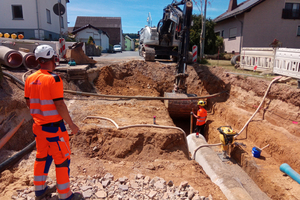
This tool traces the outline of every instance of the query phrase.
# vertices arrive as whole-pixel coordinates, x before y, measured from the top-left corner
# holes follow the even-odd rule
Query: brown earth
[[[65,98],[74,121],[80,126],[81,130],[77,135],[71,136],[70,142],[72,151],[71,176],[112,173],[116,178],[125,176],[131,177],[139,173],[153,177],[158,176],[173,181],[175,185],[179,185],[182,181],[186,181],[204,196],[212,195],[213,199],[226,199],[223,193],[209,178],[198,163],[189,159],[189,155],[182,132],[172,129],[144,128],[138,127],[118,130],[109,120],[84,118],[88,116],[99,116],[114,120],[119,127],[138,124],[153,124],[153,116],[156,116],[157,124],[167,126],[174,126],[182,123],[184,130],[189,130],[189,121],[171,119],[163,102],[157,100],[149,101],[132,99],[128,100],[78,96],[66,94]],[[247,146],[233,145],[230,150],[231,156],[237,164],[241,166],[264,192],[272,199],[299,199],[300,193],[299,185],[289,177],[280,172],[279,167],[282,163],[288,163],[295,171],[300,172],[299,152],[300,94],[296,88],[286,84],[274,83],[261,109],[241,135],[237,139],[237,143],[242,143]],[[218,127],[228,125],[239,132],[260,103],[270,81],[268,78],[258,78],[233,74],[219,67],[200,66],[196,65],[188,65],[188,93],[204,96],[227,90],[228,92],[214,98],[207,99],[208,121],[207,119],[206,137],[209,144],[219,143]],[[131,61],[117,64],[109,64],[89,70],[89,73],[100,73],[91,86],[88,81],[81,80],[67,82],[66,73],[59,73],[64,79],[65,89],[79,90],[88,92],[95,91],[102,94],[133,96],[163,96],[163,92],[172,92],[175,72],[175,64],[152,63],[140,61]],[[24,117],[26,121],[17,133],[2,149],[0,158],[1,162],[29,143],[33,138],[30,127],[32,122],[23,99],[23,91],[9,80],[5,79],[0,90],[1,103],[0,114],[0,138]],[[27,187],[32,185],[32,176],[35,151],[12,168],[1,173],[0,180],[0,198],[9,199],[15,190]],[[271,146],[264,149],[259,159],[252,157],[251,150],[253,146],[262,147],[268,144]],[[11,71],[16,77],[21,78],[24,71]],[[49,176],[55,180],[53,165]]]

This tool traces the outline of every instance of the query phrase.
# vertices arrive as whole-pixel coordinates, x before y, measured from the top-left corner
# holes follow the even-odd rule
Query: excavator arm
[[[176,71],[175,81],[174,88],[174,92],[181,93],[185,93],[187,92],[186,83],[185,83],[188,76],[187,72],[186,74],[187,69],[187,65],[189,48],[190,36],[190,32],[192,17],[192,13],[193,5],[191,0],[183,0],[180,2],[175,4],[175,5],[184,4],[184,7],[182,15],[182,20],[179,21],[182,22],[178,24],[178,28],[182,28],[181,29],[179,33],[180,42],[178,48],[178,57]]]

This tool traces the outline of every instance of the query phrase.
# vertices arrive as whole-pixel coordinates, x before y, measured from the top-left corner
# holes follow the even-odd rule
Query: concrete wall
[[[40,36],[43,36],[39,39],[50,39],[49,34],[52,34],[52,39],[58,39],[60,27],[59,29],[59,18],[53,11],[53,6],[59,1],[55,0],[49,0],[45,1],[35,0],[0,0],[0,32],[16,33],[20,32],[24,32],[24,37],[28,39],[31,38],[38,38],[38,27],[40,30]],[[19,20],[14,20],[12,17],[12,5],[22,5],[23,19]],[[61,29],[62,32],[67,32],[67,12],[62,16],[63,18],[64,28]],[[51,20],[51,24],[47,22],[46,8],[50,11]],[[66,0],[61,0],[62,4],[66,7]],[[38,2],[38,13],[37,9],[36,2]]]
[[[285,7],[285,2],[290,2],[292,1],[279,0],[274,1],[265,1],[255,7],[249,12],[245,13],[244,28],[244,40],[243,47],[269,47],[269,45],[275,38],[282,42],[282,47],[296,48],[300,48],[300,36],[297,36],[297,29],[300,24],[300,19],[282,19],[282,11]],[[300,1],[297,2],[300,3]]]

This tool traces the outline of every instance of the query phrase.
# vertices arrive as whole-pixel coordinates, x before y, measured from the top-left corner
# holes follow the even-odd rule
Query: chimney
[[[229,12],[235,9],[236,7],[237,9],[237,0],[230,0],[229,5],[227,12]]]

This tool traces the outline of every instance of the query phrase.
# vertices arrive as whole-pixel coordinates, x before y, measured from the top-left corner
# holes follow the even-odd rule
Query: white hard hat
[[[35,52],[36,61],[39,58],[44,58],[48,59],[52,58],[55,54],[55,52],[53,48],[51,46],[47,45],[41,45],[36,48],[34,54]]]

